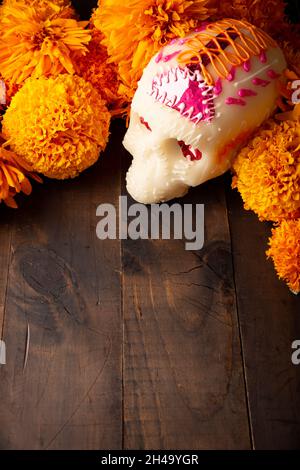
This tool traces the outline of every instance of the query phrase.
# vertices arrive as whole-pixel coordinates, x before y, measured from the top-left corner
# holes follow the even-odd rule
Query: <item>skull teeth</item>
[[[162,73],[158,74],[155,78],[159,86],[170,83],[172,81],[184,80],[197,81],[200,87],[206,88],[207,92],[211,92],[214,88],[212,86],[208,86],[204,80],[199,70],[192,71],[186,67],[183,69],[179,67],[173,67],[168,70]]]

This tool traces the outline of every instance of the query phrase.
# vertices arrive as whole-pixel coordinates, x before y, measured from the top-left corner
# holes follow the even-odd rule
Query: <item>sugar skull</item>
[[[153,58],[145,69],[132,103],[129,127],[124,139],[124,146],[133,156],[132,164],[127,174],[127,188],[132,197],[141,203],[153,203],[165,201],[184,195],[190,186],[196,186],[227,171],[239,148],[251,134],[275,109],[278,96],[278,82],[286,64],[282,51],[266,33],[244,21],[228,19],[205,25],[185,38],[174,40],[166,46]]]

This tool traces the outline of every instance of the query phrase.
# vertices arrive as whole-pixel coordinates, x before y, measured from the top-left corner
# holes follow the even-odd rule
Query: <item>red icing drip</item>
[[[249,60],[243,63],[243,67],[246,72],[249,72],[251,69],[251,64]]]
[[[271,69],[267,71],[267,74],[269,78],[274,79],[281,77],[279,76],[281,75],[277,73],[273,70]]]
[[[233,97],[228,97],[225,101],[226,104],[229,105],[236,105],[245,106],[246,104],[246,102],[244,100],[235,98]]]
[[[240,89],[238,92],[238,94],[241,98],[246,97],[257,96],[257,94],[254,90],[248,89]]]
[[[219,95],[222,93],[222,82],[220,78],[218,78],[215,83],[215,86],[213,92],[214,90],[214,94],[218,96]]]
[[[267,61],[267,57],[265,51],[262,51],[259,57],[259,58],[262,63],[266,63]]]
[[[172,53],[168,55],[167,55],[163,58],[163,62],[168,62],[178,55],[181,51],[176,51]]]
[[[197,149],[193,149],[191,145],[187,145],[184,141],[178,141],[178,143],[180,147],[185,158],[186,158],[190,161],[197,161],[201,160],[202,156],[202,152],[201,151]]]
[[[229,81],[233,81],[235,77],[236,73],[236,71],[235,67],[232,67],[227,77],[228,82]]]
[[[140,117],[140,121],[142,125],[144,125],[151,133],[152,131],[152,130],[149,124],[147,124],[149,123],[145,121],[143,117]]]
[[[257,77],[253,79],[252,82],[255,86],[260,86],[265,87],[270,84],[270,81],[264,80]]]

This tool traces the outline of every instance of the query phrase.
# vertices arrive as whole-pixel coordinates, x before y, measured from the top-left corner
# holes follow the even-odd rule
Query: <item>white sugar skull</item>
[[[143,203],[156,203],[183,196],[191,186],[196,186],[227,171],[240,146],[249,136],[275,109],[278,96],[278,80],[287,65],[282,52],[268,35],[248,23],[235,20],[223,20],[207,25],[183,39],[175,40],[165,47],[153,58],[145,69],[132,103],[130,124],[124,140],[124,146],[133,156],[133,161],[127,175],[127,189],[134,199]]]

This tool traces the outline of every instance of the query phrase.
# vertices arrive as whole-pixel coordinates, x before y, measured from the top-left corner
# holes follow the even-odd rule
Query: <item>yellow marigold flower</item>
[[[217,9],[216,19],[230,18],[241,19],[245,19],[256,26],[271,34],[277,34],[280,32],[282,25],[286,22],[285,13],[286,3],[282,0],[211,0],[211,4]]]
[[[30,76],[34,77],[56,75],[63,72],[74,73],[74,62],[77,56],[87,53],[86,46],[91,38],[89,31],[85,29],[86,22],[78,22],[74,19],[64,17],[65,10],[49,2],[46,10],[19,3],[6,5],[0,17],[0,68],[2,76],[7,80],[20,84]]]
[[[100,30],[104,35],[103,43],[108,49],[110,60],[118,65],[118,70],[121,81],[120,93],[128,99],[132,98],[139,80],[145,67],[154,54],[165,44],[172,39],[179,36],[183,37],[190,31],[197,27],[200,23],[208,18],[213,10],[209,11],[207,7],[209,0],[123,0],[121,4],[118,0],[99,0],[99,7],[95,10],[92,20],[96,28]]]
[[[270,119],[254,136],[250,141],[240,152],[233,165],[235,175],[233,179],[233,187],[238,189],[244,202],[245,209],[254,211],[261,220],[279,221],[285,218],[293,218],[300,215],[300,128],[299,121],[285,121],[278,123]]]
[[[284,280],[292,291],[296,294],[300,292],[300,242],[299,244],[300,236],[300,220],[299,218],[295,220],[283,220],[278,227],[272,230],[272,236],[269,240],[269,244],[270,248],[267,252],[267,256],[273,260],[277,274],[278,274],[279,278]]]
[[[81,56],[76,63],[76,70],[79,75],[92,84],[102,97],[107,103],[108,108],[114,116],[124,114],[126,103],[118,93],[119,83],[116,66],[114,64],[108,63],[108,56],[106,47],[101,42],[103,38],[102,33],[95,29],[91,30],[92,38],[88,46],[88,52],[85,56]]]
[[[3,118],[3,133],[10,145],[12,150],[22,157],[35,171],[51,178],[63,179],[75,177],[82,171],[96,162],[99,156],[99,152],[105,148],[109,134],[110,114],[97,91],[81,77],[64,74],[51,78],[28,79],[12,100],[10,105]]]
[[[33,174],[29,165],[13,152],[4,148],[2,143],[0,147],[0,204],[3,200],[5,204],[13,208],[18,208],[14,198],[16,194],[22,192],[27,195],[31,194],[32,188],[28,178],[31,177],[41,182],[40,178]]]

